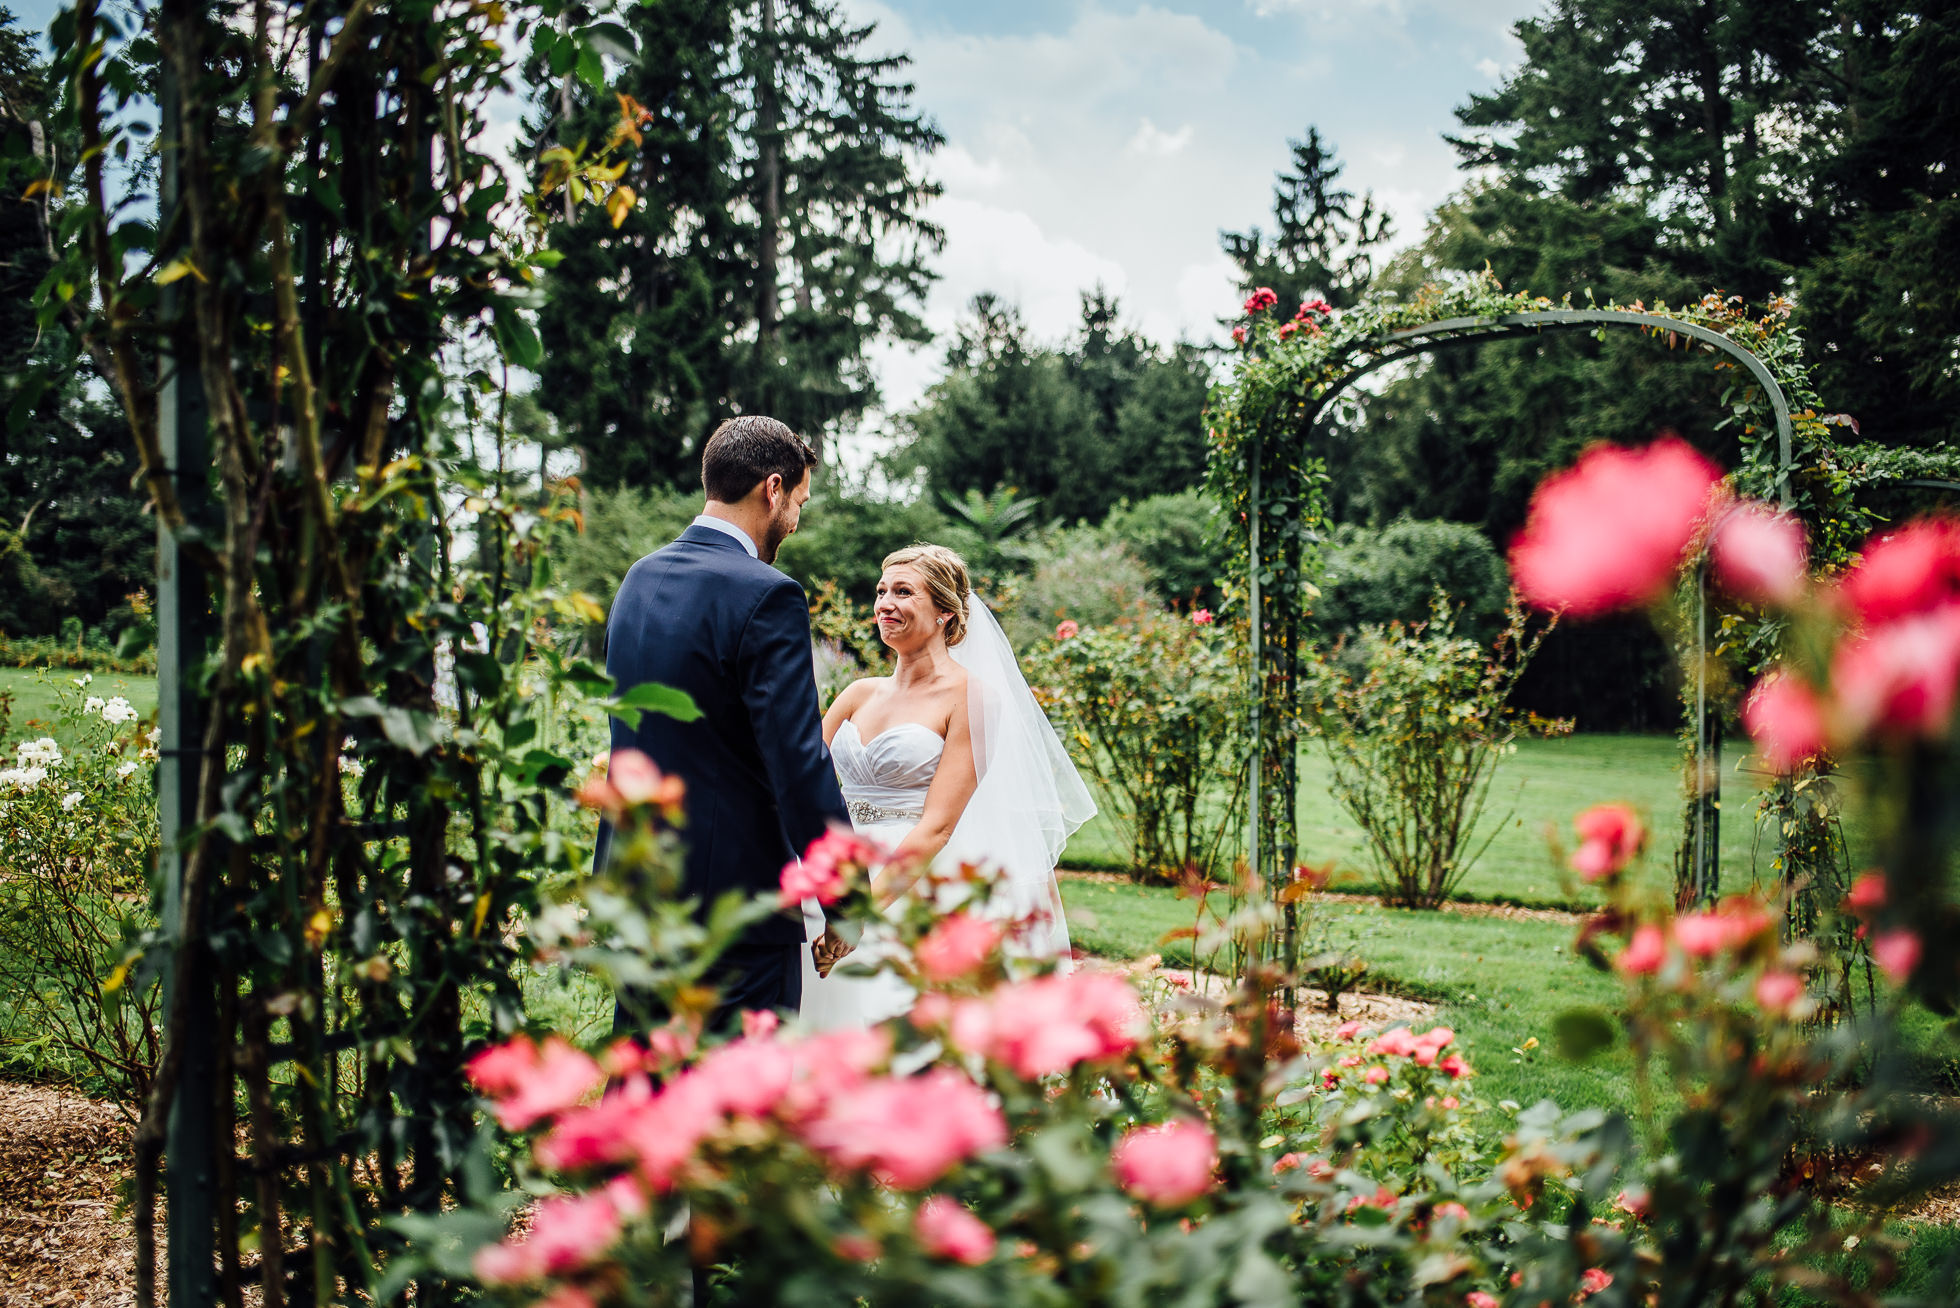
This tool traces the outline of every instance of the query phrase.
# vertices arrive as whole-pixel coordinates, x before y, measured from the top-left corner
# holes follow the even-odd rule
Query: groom
[[[706,507],[678,539],[634,564],[617,593],[607,623],[607,670],[621,691],[652,681],[688,692],[704,715],[690,723],[646,713],[636,729],[612,720],[612,749],[637,748],[686,783],[686,856],[683,891],[705,910],[723,893],[774,894],[782,870],[833,822],[850,822],[821,732],[806,599],[798,583],[770,566],[782,541],[796,530],[817,456],[788,426],[770,417],[748,415],[727,420],[709,437],[701,461]],[[729,1024],[741,1010],[796,1010],[801,997],[803,922],[793,909],[754,925],[720,957],[709,979],[721,992],[713,1025]],[[603,832],[598,857],[603,860],[611,832]]]

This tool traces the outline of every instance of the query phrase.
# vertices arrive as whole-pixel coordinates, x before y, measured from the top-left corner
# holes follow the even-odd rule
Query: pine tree
[[[605,141],[623,111],[640,113],[626,178],[642,199],[615,229],[609,215],[590,210],[556,239],[564,259],[545,288],[540,398],[585,457],[587,478],[602,484],[688,485],[695,444],[722,418],[737,412],[770,411],[815,441],[877,399],[866,352],[877,339],[926,339],[916,309],[931,279],[925,262],[941,238],[920,212],[937,190],[918,176],[916,159],[941,143],[937,131],[911,107],[903,57],[865,54],[873,28],[848,24],[837,7],[818,0],[676,0],[633,10],[629,22],[640,52],[602,96],[555,80],[542,91],[533,127],[536,144]]]
[[[1324,143],[1317,127],[1309,126],[1306,141],[1290,141],[1293,171],[1277,175],[1274,192],[1274,230],[1269,237],[1257,225],[1244,232],[1220,231],[1221,249],[1238,265],[1240,285],[1246,292],[1263,285],[1274,290],[1286,308],[1317,297],[1335,308],[1347,308],[1358,301],[1373,279],[1376,259],[1393,236],[1389,215],[1378,209],[1371,192],[1358,197],[1337,184],[1344,169],[1332,148]]]
[[[154,527],[142,514],[142,499],[131,489],[130,440],[119,413],[90,398],[89,384],[95,375],[64,322],[42,327],[33,308],[34,292],[50,267],[48,222],[59,225],[60,211],[52,191],[21,199],[35,180],[71,173],[77,149],[52,129],[52,95],[45,65],[9,10],[0,6],[0,196],[8,197],[0,206],[0,632],[14,636],[55,634],[66,619],[79,619],[88,630],[131,619],[123,597],[145,586],[152,572]]]

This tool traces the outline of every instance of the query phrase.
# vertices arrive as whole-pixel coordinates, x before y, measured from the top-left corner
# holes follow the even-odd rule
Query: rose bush
[[[1627,872],[1645,843],[1637,818],[1616,804],[1576,814],[1579,868],[1602,886],[1607,907],[1582,926],[1577,947],[1620,980],[1620,1003],[1562,1014],[1550,1036],[1574,1060],[1626,1041],[1642,1091],[1636,1116],[1477,1103],[1473,1052],[1449,1028],[1342,1028],[1327,1045],[1306,1043],[1276,997],[1291,979],[1255,966],[1223,1001],[1089,967],[1060,971],[1016,955],[985,870],[907,867],[841,835],[814,852],[817,871],[786,869],[786,883],[889,929],[892,965],[920,991],[914,1011],[868,1032],[804,1033],[760,1014],[719,1044],[703,1035],[702,957],[736,920],[776,906],[723,904],[701,926],[676,902],[675,840],[659,802],[618,797],[622,841],[605,881],[575,891],[586,910],[575,933],[534,937],[547,958],[610,968],[655,990],[669,1019],[645,1036],[580,1054],[548,1040],[488,1050],[472,1066],[488,1107],[515,1131],[517,1181],[539,1201],[524,1234],[509,1233],[505,1208],[460,1210],[419,1229],[418,1266],[485,1283],[501,1298],[569,1305],[675,1302],[691,1266],[723,1266],[723,1294],[751,1303],[875,1302],[1533,1305],[1879,1301],[1902,1251],[1883,1211],[1960,1174],[1960,1119],[1912,1085],[1898,1014],[1914,998],[1941,1004],[1953,983],[1950,746],[1926,696],[1864,714],[1856,686],[1831,679],[1846,646],[1891,645],[1881,662],[1942,686],[1950,650],[1915,625],[1949,607],[1960,568],[1938,529],[1911,529],[1905,546],[1874,546],[1864,581],[1802,585],[1794,620],[1817,645],[1783,672],[1807,680],[1853,773],[1910,783],[1871,817],[1889,861],[1855,883],[1836,913],[1868,934],[1892,988],[1871,1019],[1824,1028],[1809,1020],[1836,982],[1808,940],[1790,938],[1782,900],[1738,896],[1690,913]],[[918,954],[931,935],[959,916],[995,926],[929,965]],[[1836,1204],[1847,1159],[1857,1165],[1857,1205]],[[911,889],[881,911],[872,878]]]
[[[1242,784],[1244,744],[1243,631],[1217,623],[1207,609],[1184,615],[1142,609],[1099,627],[1083,627],[1065,618],[1050,640],[1029,651],[1024,661],[1030,686],[1057,726],[1077,765],[1096,780],[1103,803],[1130,844],[1130,869],[1139,879],[1173,880],[1191,866],[1208,871],[1229,859],[1228,837]]]
[[[0,1018],[23,1045],[41,1045],[34,1073],[66,1076],[111,1099],[133,1122],[139,1112],[159,1058],[156,977],[134,966],[145,935],[156,926],[149,890],[157,817],[152,779],[156,737],[124,695],[102,693],[92,674],[56,679],[56,728],[66,744],[42,734],[9,743],[0,777]]]

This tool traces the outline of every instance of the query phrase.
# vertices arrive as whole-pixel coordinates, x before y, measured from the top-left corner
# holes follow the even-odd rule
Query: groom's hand
[[[830,928],[826,927],[825,931],[812,946],[814,966],[819,977],[827,977],[829,972],[842,957],[850,951],[850,946]]]

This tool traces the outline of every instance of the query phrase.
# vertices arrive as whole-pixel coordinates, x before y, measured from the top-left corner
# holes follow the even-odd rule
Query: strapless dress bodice
[[[875,823],[900,820],[915,821],[924,811],[926,797],[944,749],[944,739],[924,724],[896,723],[865,742],[854,722],[846,720],[832,740],[832,755],[843,796],[851,811],[854,826],[862,829]]]

